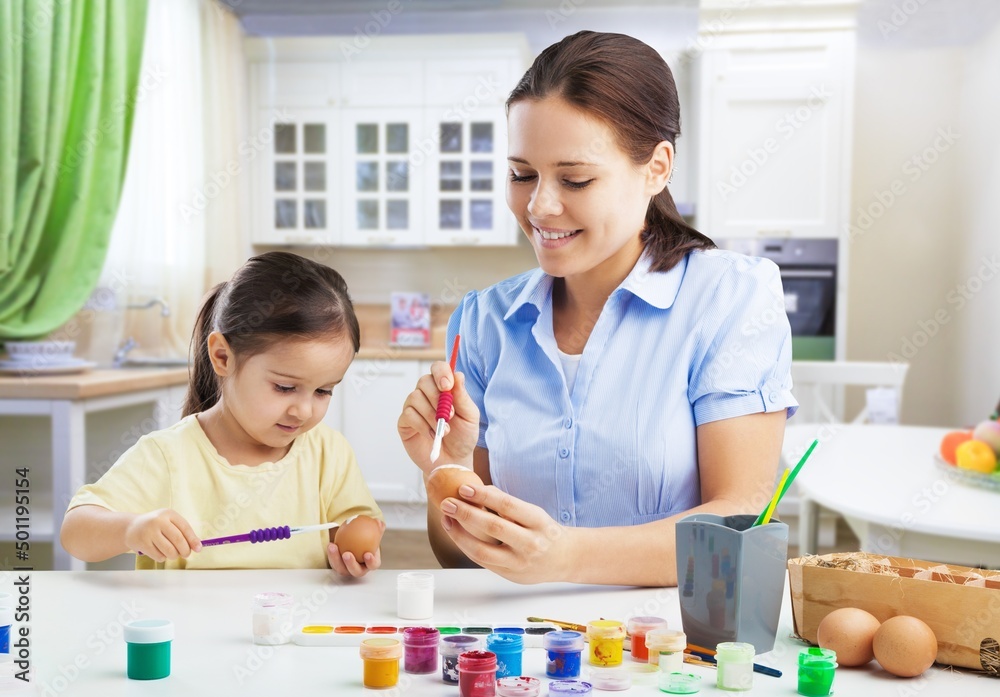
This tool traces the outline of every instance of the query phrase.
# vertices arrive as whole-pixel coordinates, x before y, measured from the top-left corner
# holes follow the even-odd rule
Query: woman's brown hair
[[[225,337],[238,362],[262,353],[279,341],[313,339],[323,337],[341,337],[351,341],[356,353],[360,346],[360,329],[345,281],[339,273],[329,267],[291,253],[276,251],[252,257],[227,282],[214,287],[204,301],[197,319],[191,345],[193,360],[188,390],[183,411],[184,416],[204,411],[216,403],[220,393],[220,382],[210,362],[207,341],[210,332],[217,331]]]
[[[638,165],[647,164],[659,142],[668,141],[676,148],[676,140],[680,134],[680,110],[676,87],[669,67],[657,52],[641,41],[623,34],[580,31],[546,48],[537,58],[508,97],[507,107],[524,99],[540,100],[553,95],[602,120],[615,134],[619,147]],[[691,250],[715,248],[712,240],[685,222],[679,213],[668,188],[664,189],[650,200],[641,239],[652,259],[652,271],[666,271],[673,267]]]

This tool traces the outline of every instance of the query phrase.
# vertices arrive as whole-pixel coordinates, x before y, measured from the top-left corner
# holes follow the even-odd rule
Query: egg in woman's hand
[[[347,520],[338,527],[334,536],[334,542],[337,546],[341,554],[351,552],[359,563],[364,563],[364,554],[368,552],[375,553],[379,546],[384,530],[378,520],[365,515],[357,515]]]
[[[427,479],[426,486],[429,503],[439,509],[443,500],[447,498],[455,498],[463,500],[459,495],[458,490],[463,485],[469,485],[475,487],[483,487],[485,482],[472,470],[465,466],[453,464],[446,464],[439,466],[432,470]]]
[[[840,666],[850,667],[861,666],[870,662],[874,655],[873,646],[874,637],[880,626],[879,619],[867,612],[857,608],[845,607],[834,610],[823,618],[817,629],[817,642],[820,647],[834,650]]]
[[[911,616],[899,615],[884,621],[875,634],[873,642],[874,655],[883,669],[899,677],[914,677],[920,675],[930,667],[936,659],[938,650],[936,636],[929,626],[921,620]]]

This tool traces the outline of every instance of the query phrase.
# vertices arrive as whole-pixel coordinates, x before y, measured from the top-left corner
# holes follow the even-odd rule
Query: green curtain
[[[81,308],[96,285],[105,257],[124,179],[131,127],[138,90],[147,0],[1,0],[0,5],[0,338],[19,339],[43,337],[63,325]]]

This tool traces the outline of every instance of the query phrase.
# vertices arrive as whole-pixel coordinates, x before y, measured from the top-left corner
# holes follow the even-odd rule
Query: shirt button
[[[570,429],[572,427],[573,423],[573,422],[572,418],[568,418],[564,420],[564,425],[566,429]]]
[[[774,402],[778,401],[778,393],[776,392],[771,392],[769,395],[769,401]]]
[[[571,516],[569,512],[565,510],[563,510],[560,515],[560,519],[564,522],[569,522],[571,518]]]
[[[559,454],[561,458],[567,458],[569,454],[569,450],[566,448],[562,448],[559,450]]]

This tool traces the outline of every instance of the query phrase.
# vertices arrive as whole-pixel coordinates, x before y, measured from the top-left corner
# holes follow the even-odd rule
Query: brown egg
[[[880,625],[878,619],[866,611],[856,608],[844,607],[835,610],[822,619],[817,630],[817,642],[820,647],[830,649],[836,652],[837,661],[840,666],[851,667],[865,665],[873,659],[873,642],[874,636]]]
[[[364,563],[364,554],[368,552],[375,553],[379,546],[383,531],[378,520],[365,515],[358,515],[347,520],[337,528],[334,538],[334,542],[337,546],[341,554],[351,552],[359,563]]]
[[[482,487],[484,483],[474,471],[464,466],[452,464],[446,464],[437,467],[431,471],[426,483],[427,494],[429,503],[439,509],[442,501],[449,497],[463,500],[458,493],[458,489],[465,484]]]
[[[900,615],[885,621],[875,634],[873,645],[875,658],[885,670],[899,677],[914,677],[921,674],[932,665],[937,656],[938,646],[935,635],[928,625],[915,617]]]

